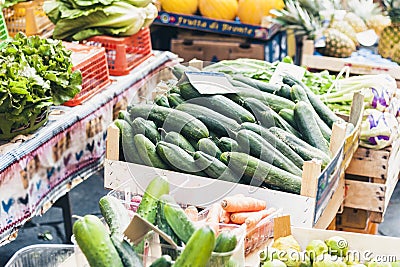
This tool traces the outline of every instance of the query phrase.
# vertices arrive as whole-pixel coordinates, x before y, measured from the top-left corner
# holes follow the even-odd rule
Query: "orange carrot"
[[[230,213],[222,209],[220,210],[222,210],[222,214],[220,218],[220,222],[226,224],[228,224],[230,221]]]
[[[218,203],[214,203],[210,208],[207,215],[206,220],[207,224],[213,229],[215,233],[218,233],[219,226],[218,225],[221,219],[222,212],[222,208],[220,204]]]
[[[191,221],[197,221],[198,219],[198,211],[196,207],[192,206],[188,206],[184,211],[185,211],[185,213]]]
[[[233,223],[240,224],[246,223],[246,224],[249,229],[251,225],[252,226],[255,221],[257,223],[256,224],[261,220],[274,212],[275,211],[274,207],[269,209],[265,209],[260,211],[252,212],[244,212],[232,213],[230,217],[230,218]]]
[[[251,212],[258,211],[262,210],[266,208],[266,202],[261,200],[256,199],[251,197],[226,197],[226,198],[222,200],[221,205],[223,209],[229,212]]]

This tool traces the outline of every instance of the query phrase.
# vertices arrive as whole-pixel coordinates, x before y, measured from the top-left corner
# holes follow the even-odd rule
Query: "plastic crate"
[[[35,1],[22,2],[8,8],[3,8],[4,17],[8,30],[10,36],[12,37],[19,32],[23,32],[27,36],[35,35],[39,35],[45,37],[50,37],[54,28],[54,24],[48,18],[43,9],[43,0],[33,0]]]
[[[149,28],[144,28],[136,34],[128,37],[95,36],[83,42],[84,44],[99,47],[103,47],[106,49],[107,59],[110,75],[119,76],[128,74],[134,68],[142,63],[152,55],[152,48]]]
[[[7,263],[4,267],[22,267],[29,266],[52,267],[56,267],[58,266],[74,253],[74,245],[69,245],[47,244],[45,245],[33,245],[23,248],[16,252],[13,256]]]
[[[0,49],[4,46],[5,42],[4,44],[3,41],[9,38],[7,27],[5,22],[3,12],[0,12]]]
[[[83,102],[102,90],[112,82],[109,78],[109,73],[105,51],[105,49],[100,47],[90,47],[73,43],[63,42],[65,47],[73,52],[71,56],[74,67],[73,70],[80,70],[82,74],[82,89],[74,98],[64,103],[67,106],[75,106],[83,103]]]

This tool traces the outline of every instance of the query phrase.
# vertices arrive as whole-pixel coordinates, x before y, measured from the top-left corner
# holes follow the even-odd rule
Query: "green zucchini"
[[[126,120],[118,119],[114,121],[114,123],[119,129],[120,133],[120,157],[123,156],[123,159],[127,162],[139,164],[143,164],[143,162],[140,158],[139,154],[136,147],[135,146],[133,141],[134,135],[133,129],[129,123]]]
[[[171,267],[173,265],[172,260],[172,258],[168,255],[164,255],[162,256],[153,262],[150,266],[151,267]]]
[[[237,122],[225,116],[205,107],[194,104],[188,103],[183,103],[176,107],[177,110],[188,113],[189,114],[203,122],[209,129],[219,136],[228,136],[232,134],[232,132],[236,131],[240,126]]]
[[[311,145],[321,150],[329,155],[329,145],[327,141],[324,137],[315,119],[312,111],[312,107],[304,101],[299,101],[296,105],[294,111],[294,118],[298,127],[299,131],[301,131],[303,136],[303,140],[304,140]]]
[[[144,118],[137,117],[139,118],[135,118],[132,122],[132,127],[134,135],[141,134],[145,135],[154,144],[161,140],[161,136],[157,128],[156,124],[152,121],[143,119]]]
[[[302,170],[297,167],[293,162],[288,159],[278,150],[271,144],[267,141],[260,135],[250,130],[240,130],[237,134],[236,139],[242,151],[271,164],[281,169],[291,173],[298,176],[302,176]]]
[[[195,231],[195,227],[192,221],[188,218],[183,209],[179,206],[175,204],[169,203],[165,203],[164,208],[164,212],[165,218],[169,225],[182,242],[186,244]]]
[[[330,161],[330,157],[324,152],[312,146],[306,142],[290,133],[287,132],[277,127],[273,127],[269,129],[271,133],[276,136],[284,142],[294,151],[303,158],[304,161],[308,161],[314,159],[318,159],[322,161],[322,167],[325,167]]]
[[[321,132],[325,139],[326,139],[329,143],[332,132],[330,128],[328,126],[319,116],[311,104],[311,103],[308,98],[307,94],[304,89],[300,86],[296,84],[291,89],[291,93],[292,99],[294,102],[303,101],[308,104],[310,105],[310,109],[312,112],[314,116],[314,118],[317,123],[319,128],[320,128]]]
[[[124,267],[139,267],[143,266],[141,259],[139,257],[134,250],[131,244],[123,238],[123,236],[119,234],[112,234],[111,236],[111,240],[118,253],[120,257]]]
[[[166,132],[172,131],[176,131],[180,130],[180,133],[187,138],[198,139],[208,137],[209,133],[207,128],[202,122],[191,115],[185,112],[174,109],[159,106],[155,105],[142,104],[140,105],[135,105],[130,107],[129,110],[132,119],[139,117],[145,118],[154,121],[158,127],[163,128]]]
[[[294,119],[294,111],[292,110],[286,109],[282,109],[278,114],[288,123],[294,128],[297,130],[297,125]]]
[[[93,215],[86,215],[79,219],[74,223],[73,228],[73,233],[76,241],[79,247],[85,256],[90,266],[107,267],[112,266],[119,267],[123,267],[123,264],[119,255],[117,251],[112,242],[108,232],[106,228],[99,218]]]
[[[293,150],[289,146],[276,136],[270,132],[270,130],[263,127],[259,125],[251,123],[243,123],[240,129],[245,129],[250,130],[258,134],[278,150],[286,157],[292,162],[300,169],[302,169],[304,162],[304,160]]]
[[[222,152],[221,151],[218,147],[211,139],[207,138],[203,138],[199,140],[197,145],[198,149],[199,150],[209,155],[214,157],[219,158]]]
[[[269,93],[274,94],[278,91],[279,91],[280,87],[274,84],[269,83],[261,81],[244,76],[240,74],[235,74],[237,75],[233,75],[233,79],[237,81],[239,81],[248,85],[261,91]]]
[[[169,194],[169,183],[165,178],[161,176],[157,176],[152,180],[150,182],[146,188],[142,199],[137,210],[137,212],[140,216],[148,221],[153,224],[154,224],[156,220],[157,210],[159,200],[162,195]]]
[[[218,179],[230,182],[236,183],[240,180],[236,174],[230,170],[228,166],[227,166],[222,162],[218,159],[205,153],[201,151],[198,151],[194,153],[193,157],[195,161],[197,166],[202,170],[211,178]]]
[[[194,267],[205,267],[209,261],[211,257],[213,249],[215,245],[215,235],[212,229],[208,226],[203,226],[195,231],[192,236],[188,241],[182,253],[175,262],[174,267],[185,267],[189,266]]]
[[[285,171],[278,168],[266,162],[260,160],[247,154],[238,152],[225,152],[221,154],[221,159],[224,163],[229,165],[236,173],[243,174],[245,178],[249,180],[252,185],[260,185],[264,184],[271,186],[275,188],[279,188],[280,190],[297,194],[300,194],[301,186],[301,178],[297,176]]]
[[[130,125],[132,125],[132,121],[131,121],[129,112],[126,110],[120,110],[118,114],[118,119],[122,119],[127,121]]]
[[[195,152],[196,151],[187,139],[180,134],[176,132],[170,132],[166,134],[164,138],[164,141],[178,146],[187,151]]]
[[[121,202],[121,201],[114,197],[109,195],[107,195],[100,198],[99,203],[99,207],[102,214],[109,228],[111,233],[123,233],[128,226],[131,220],[128,212],[124,205]]]
[[[224,152],[238,151],[239,147],[237,143],[234,139],[227,137],[222,137],[217,141],[217,145],[223,153]],[[251,124],[253,124],[252,122]]]
[[[186,101],[179,95],[181,94],[174,93],[172,93],[168,95],[168,100],[171,107],[173,108]]]
[[[165,107],[170,108],[170,106],[167,96],[163,94],[161,94],[157,95],[154,99],[154,103],[160,106],[161,106]]]
[[[156,151],[156,146],[146,137],[142,134],[138,134],[134,136],[134,143],[136,148],[137,146],[137,150],[141,159],[146,166],[158,168],[163,169],[169,169],[168,165],[164,163],[162,159],[159,156]]]

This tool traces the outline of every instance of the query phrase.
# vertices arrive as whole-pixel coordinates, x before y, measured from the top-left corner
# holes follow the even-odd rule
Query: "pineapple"
[[[393,57],[394,62],[399,57],[397,57],[400,52],[398,52],[399,48],[398,45],[400,42],[400,0],[385,0],[384,2],[389,12],[389,15],[391,19],[391,25],[387,26],[381,33],[380,39],[378,45],[378,51],[381,56],[386,58]]]
[[[323,35],[325,38],[325,47],[316,49],[317,51],[324,55],[329,56],[341,58],[344,57],[349,57],[356,49],[355,43],[346,35],[338,30],[333,28],[329,28],[324,31]]]
[[[354,13],[353,12],[349,12],[345,15],[344,20],[346,21],[352,26],[356,33],[363,32],[367,30],[369,30],[368,29],[364,21],[358,16]]]
[[[388,27],[391,23],[390,17],[382,15],[383,14],[377,14],[379,15],[374,15],[366,19],[366,23],[369,28],[374,30],[379,37],[384,28]]]
[[[338,30],[346,35],[356,44],[358,43],[356,35],[357,34],[354,29],[347,21],[341,20],[335,20],[331,23],[330,27]]]
[[[400,64],[400,41],[394,48],[394,52],[391,59],[393,59],[391,60],[397,63]]]

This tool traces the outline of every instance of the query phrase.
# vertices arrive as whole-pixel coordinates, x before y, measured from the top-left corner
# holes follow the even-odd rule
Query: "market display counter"
[[[152,74],[172,63],[177,56],[169,52],[157,53],[131,72],[128,76],[112,77],[112,84],[103,91],[83,104],[72,108],[64,106],[53,107],[50,114],[48,123],[33,134],[26,136],[18,136],[9,143],[0,143],[0,244],[15,237],[17,229],[33,217],[42,214],[48,210],[56,200],[63,196],[75,186],[99,169],[102,165],[105,152],[106,128],[113,121],[119,110],[125,108],[128,103],[136,97],[141,97],[137,93],[137,89],[141,87]]]

